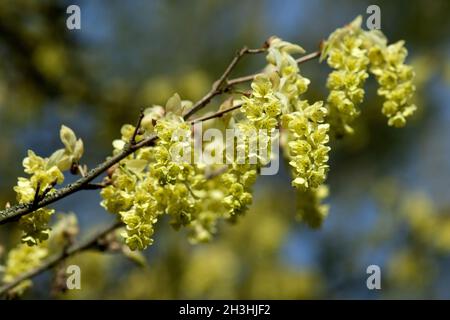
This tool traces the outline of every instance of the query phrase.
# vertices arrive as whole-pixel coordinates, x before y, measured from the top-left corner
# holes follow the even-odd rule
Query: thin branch
[[[249,75],[233,79],[226,82],[226,88],[231,87],[240,84],[252,81],[257,75],[262,74],[260,73],[257,73]],[[319,57],[321,53],[320,51],[316,51],[309,54],[303,56],[295,60],[299,64],[301,64]]]
[[[69,257],[73,256],[80,252],[90,249],[96,246],[99,240],[103,238],[108,234],[123,225],[122,222],[116,222],[103,230],[84,240],[76,244],[70,246],[61,252],[52,256],[45,261],[42,265],[23,274],[16,278],[11,282],[7,283],[0,287],[0,297],[5,295],[13,288],[23,281],[32,278],[57,265],[62,261]]]
[[[82,177],[84,177],[86,174],[87,168],[85,169],[83,165],[77,164],[77,170]]]
[[[97,190],[105,188],[109,184],[101,183],[89,183],[85,185],[84,185],[82,189],[85,190]]]
[[[236,66],[239,61],[244,55],[249,54],[256,54],[264,52],[268,49],[264,48],[256,49],[249,49],[245,47],[238,51],[224,72],[221,76],[212,86],[211,90],[202,98],[196,103],[193,106],[184,116],[185,119],[187,119],[198,111],[204,107],[216,96],[222,93],[227,91],[230,87],[228,85],[222,86],[227,83],[227,79],[230,74]]]
[[[33,206],[34,208],[38,205],[40,198],[40,182],[38,182],[36,188],[32,204],[32,208]]]
[[[319,57],[321,53],[321,51],[319,50],[314,52],[313,52],[309,54],[303,56],[297,59],[296,60],[297,64],[301,64],[308,61]]]
[[[32,204],[33,209],[34,207],[35,209],[39,202],[39,201],[43,199],[53,188],[56,184],[56,181],[54,181],[48,185],[43,191],[42,194],[40,193],[41,189],[41,183],[39,182],[38,181],[37,186],[35,192],[34,198]]]
[[[130,144],[133,145],[137,144],[136,143],[136,138],[140,131],[141,124],[144,117],[144,111],[145,110],[141,109],[139,117],[137,122],[132,136],[130,140]]]
[[[242,105],[243,104],[239,104],[237,105],[232,107],[216,112],[212,114],[206,115],[195,119],[190,122],[192,125],[194,124],[215,118],[218,118],[227,113],[235,110],[240,108]]]
[[[39,196],[39,199],[41,199],[45,198],[56,185],[57,183],[57,181],[56,180],[51,183],[43,190],[42,195]]]

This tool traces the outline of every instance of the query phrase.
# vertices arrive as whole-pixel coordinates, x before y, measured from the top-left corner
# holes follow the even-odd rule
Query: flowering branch
[[[92,190],[90,183],[108,169],[128,156],[143,147],[155,145],[157,135],[151,135],[136,143],[129,142],[120,153],[109,158],[87,173],[75,182],[64,187],[36,201],[29,203],[15,205],[0,211],[0,225],[14,221],[25,215],[62,199],[81,190]],[[194,104],[194,106],[184,115],[184,119],[187,119],[194,114],[210,103],[212,98],[228,91],[235,85],[242,83],[248,82],[255,78],[258,74],[254,74],[229,80],[226,79],[242,57],[246,54],[254,54],[264,52],[267,48],[253,49],[249,49],[245,47],[238,52],[219,79],[215,82],[211,90],[207,94]],[[228,110],[220,111],[215,114],[207,116],[202,119],[195,119],[192,123],[219,117],[225,113],[241,107],[236,105]],[[321,52],[314,52],[295,60],[300,64],[318,57]]]
[[[59,137],[66,148],[55,151],[50,158],[41,158],[30,151],[23,162],[26,173],[31,174],[30,178],[20,178],[15,189],[19,205],[0,211],[0,224],[15,220],[29,213],[34,213],[19,220],[23,231],[22,244],[10,251],[6,265],[0,295],[11,293],[13,288],[20,290],[22,285],[29,285],[32,277],[58,265],[67,258],[85,250],[114,251],[112,243],[107,235],[118,228],[125,226],[122,236],[128,250],[143,250],[153,243],[154,225],[162,214],[171,216],[171,225],[176,229],[185,226],[190,229],[189,239],[198,242],[208,241],[214,235],[216,223],[222,219],[232,220],[245,213],[252,201],[252,188],[263,167],[270,161],[273,155],[260,156],[256,163],[251,162],[254,152],[246,152],[249,142],[269,147],[277,137],[270,136],[258,141],[255,132],[272,132],[279,127],[283,129],[284,148],[292,171],[292,186],[296,188],[300,219],[314,229],[319,227],[328,214],[328,206],[321,203],[329,191],[325,183],[329,167],[329,131],[338,136],[352,132],[351,122],[359,115],[359,107],[364,97],[364,83],[371,72],[379,84],[378,94],[385,98],[382,109],[390,126],[402,127],[417,108],[412,104],[414,69],[404,63],[407,53],[403,40],[388,46],[386,37],[379,31],[366,31],[361,28],[362,18],[358,17],[350,24],[333,32],[317,51],[297,59],[292,55],[306,52],[300,46],[272,36],[260,49],[240,49],[211,88],[198,102],[183,101],[177,93],[167,101],[166,108],[154,106],[141,112],[135,127],[126,123],[121,130],[121,139],[113,141],[114,155],[87,173],[87,166],[80,166],[79,162],[84,150],[83,143],[70,128],[62,126]],[[51,256],[48,220],[54,211],[46,206],[78,191],[101,189],[102,205],[106,210],[117,215],[116,222],[102,231],[76,244],[66,241],[62,250]],[[245,151],[243,156],[233,157],[231,166],[204,168],[186,161],[179,163],[168,156],[183,146],[192,146],[192,124],[220,117],[241,108],[242,116],[224,127],[237,128],[242,139],[233,142],[235,149]],[[333,69],[326,80],[330,92],[325,101],[308,102],[303,96],[311,82],[301,74],[298,64],[320,57]],[[244,55],[266,52],[267,67],[263,72],[232,79],[227,79]],[[191,119],[191,117],[210,103],[213,98],[222,94],[232,95],[216,112]],[[82,175],[77,181],[58,190],[52,188],[65,179],[62,172],[70,169],[72,173]],[[64,231],[78,230],[75,217],[60,228]],[[233,86],[251,81],[251,91],[243,91]],[[215,147],[221,145],[211,143],[204,148],[220,156]],[[102,183],[93,183],[95,179],[105,172],[109,175]],[[183,137],[191,139],[188,143],[173,138],[181,132]],[[243,102],[233,103],[233,97],[237,93]],[[183,156],[191,155],[181,149]],[[221,179],[208,180],[220,175]]]

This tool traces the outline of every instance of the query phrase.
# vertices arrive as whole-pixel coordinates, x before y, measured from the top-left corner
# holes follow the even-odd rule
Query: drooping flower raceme
[[[413,81],[415,75],[411,66],[404,64],[405,59],[407,55],[407,51],[402,40],[386,47],[374,46],[370,49],[368,54],[371,62],[371,66],[370,71],[375,75],[380,86],[378,90],[378,94],[385,98],[382,109],[383,114],[388,117],[388,125],[396,127],[403,127],[406,123],[406,119],[414,113],[416,109],[415,105],[411,103],[412,98],[415,91],[415,87]]]
[[[23,164],[25,168],[25,172],[32,175],[30,179],[19,177],[17,186],[13,188],[17,195],[17,199],[19,203],[30,203],[34,201],[37,193],[37,188],[39,188],[38,196],[46,189],[57,183],[62,183],[64,179],[63,174],[57,166],[48,166],[48,160],[37,156],[30,150],[27,157],[24,159]],[[49,235],[48,223],[52,214],[54,213],[54,209],[40,208],[34,212],[21,218],[20,225],[24,233],[22,241],[30,245],[35,245],[47,239]]]
[[[327,111],[322,102],[317,102],[311,105],[305,100],[301,100],[301,95],[306,92],[310,81],[301,75],[298,65],[291,53],[304,52],[302,48],[288,43],[275,37],[270,43],[267,59],[271,67],[276,71],[280,78],[275,89],[276,94],[283,106],[283,114],[282,119],[283,127],[289,131],[288,140],[288,153],[294,176],[293,185],[303,191],[309,187],[316,188],[323,183],[326,177],[329,147],[327,146],[329,125],[324,123]]]
[[[287,154],[294,178],[291,184],[297,189],[298,215],[303,217],[308,224],[314,225],[308,222],[315,220],[321,222],[328,212],[326,207],[319,202],[325,197],[319,196],[326,187],[322,185],[325,181],[328,169],[328,154],[331,148],[327,145],[329,141],[328,131],[330,126],[326,121],[328,111],[321,100],[310,105],[307,100],[302,100],[302,95],[307,91],[310,81],[301,75],[297,62],[290,53],[303,53],[303,48],[288,43],[280,39],[276,38],[270,42],[269,53],[267,57],[269,64],[269,70],[275,70],[279,77],[275,91],[283,106],[282,125],[287,132],[284,133]],[[302,203],[312,198],[319,200],[308,204]]]
[[[253,126],[255,130],[267,130],[268,135],[278,125],[278,121],[277,117],[281,114],[281,103],[279,98],[275,93],[272,82],[275,75],[257,75],[251,85],[252,91],[251,95],[249,98],[242,96],[243,104],[241,108],[247,119],[249,124]]]
[[[292,166],[294,174],[293,186],[303,191],[309,188],[317,188],[325,181],[327,172],[329,167],[327,164],[328,160],[328,153],[331,148],[326,145],[329,140],[328,136],[329,124],[323,123],[326,112],[322,102],[317,102],[312,105],[308,105],[306,101],[300,102],[299,110],[284,116],[283,119],[285,126],[290,131],[290,138],[288,144],[290,162],[288,163]]]
[[[159,137],[155,146],[142,148],[119,163],[112,176],[112,184],[101,191],[103,199],[102,204],[108,211],[118,214],[127,227],[123,235],[128,246],[133,250],[142,250],[152,243],[152,237],[154,230],[154,226],[161,214],[168,214],[171,218],[171,225],[176,229],[190,224],[198,208],[198,197],[195,190],[202,185],[204,178],[197,167],[192,164],[191,143],[191,127],[178,115],[171,112],[163,114],[157,106],[146,111],[146,121],[143,126],[147,134],[154,133]],[[135,130],[134,126],[126,125],[122,128],[122,139],[114,141],[115,153],[120,152],[130,140]],[[137,140],[142,139],[138,134]]]
[[[222,180],[228,191],[227,195],[224,197],[223,201],[225,206],[229,211],[231,217],[244,213],[252,202],[253,199],[251,191],[257,176],[257,172],[255,168],[256,165],[244,164],[233,164],[229,170],[222,175]]]
[[[198,198],[196,190],[201,187],[204,182],[204,177],[202,173],[193,162],[192,142],[190,125],[184,121],[181,117],[174,119],[166,119],[159,121],[155,128],[159,138],[159,142],[155,148],[156,163],[152,164],[151,171],[152,176],[157,178],[159,185],[164,188],[164,193],[160,192],[161,198],[157,201],[165,208],[165,212],[171,216],[171,225],[176,229],[189,224],[195,212]]]
[[[363,41],[360,34],[350,29],[349,34],[346,35],[330,49],[327,63],[336,70],[330,73],[327,82],[327,87],[331,90],[327,100],[329,108],[330,120],[337,135],[341,136],[347,133],[353,133],[350,123],[359,115],[358,105],[364,100],[364,92],[363,88],[365,81],[368,77],[367,69],[369,62],[366,51],[363,47]]]
[[[269,75],[258,75],[251,84],[252,90],[250,97],[242,97],[243,104],[241,109],[246,118],[242,121],[236,124],[234,128],[238,138],[236,144],[233,140],[233,146],[228,146],[236,150],[236,154],[233,159],[227,159],[232,163],[228,171],[222,175],[222,180],[228,190],[228,192],[223,201],[231,217],[243,213],[252,202],[252,197],[251,188],[256,180],[258,168],[269,163],[271,156],[271,141],[276,138],[275,128],[278,124],[278,117],[281,113],[281,104],[279,99],[274,93],[272,80]]]
[[[330,113],[330,123],[337,136],[354,132],[350,125],[359,113],[356,106],[362,102],[364,97],[364,91],[362,87],[368,75],[367,70],[374,74],[379,84],[378,94],[386,99],[381,110],[388,118],[388,126],[403,127],[406,123],[406,118],[413,114],[417,107],[410,102],[416,87],[413,84],[414,72],[410,66],[404,64],[407,53],[403,40],[388,46],[386,37],[378,30],[372,30],[366,31],[361,28],[362,18],[358,17],[350,24],[333,32],[323,46],[321,59],[327,58],[327,63],[336,70],[329,75],[327,83],[330,93],[327,100]]]
[[[123,235],[127,244],[132,250],[137,249],[143,249],[152,243],[153,227],[157,220],[156,201],[152,194],[155,192],[155,185],[151,179],[146,179],[147,175],[142,168],[131,169],[140,159],[131,159],[122,163],[114,172],[112,176],[112,184],[101,191],[101,194],[104,199],[101,204],[109,211],[113,213],[117,213],[126,226],[126,231]]]
[[[221,177],[214,177],[205,181],[201,188],[197,188],[195,193],[198,199],[194,213],[188,226],[189,234],[189,239],[191,243],[202,243],[210,241],[217,230],[217,224],[220,219],[231,219],[223,200],[228,192],[227,188],[223,183]]]
[[[158,204],[154,196],[157,188],[156,179],[150,179],[147,169],[149,161],[154,157],[150,147],[144,147],[120,162],[111,175],[111,184],[105,188],[102,189],[101,194],[103,198],[101,205],[110,212],[118,214],[120,218],[126,225],[126,230],[123,235],[127,244],[132,250],[145,248],[152,243],[153,227],[157,220],[158,213],[156,208]],[[124,125],[121,130],[122,138],[113,142],[114,154],[119,153],[132,138],[135,128],[131,125]],[[137,141],[143,137],[137,135]]]

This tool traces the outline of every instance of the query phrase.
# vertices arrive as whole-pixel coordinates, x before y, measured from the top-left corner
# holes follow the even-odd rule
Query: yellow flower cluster
[[[157,146],[141,148],[134,154],[121,161],[112,175],[112,184],[102,189],[101,194],[103,198],[101,205],[111,212],[118,214],[127,227],[123,235],[127,245],[133,250],[143,250],[152,243],[152,236],[154,232],[154,226],[160,215],[167,214],[171,216],[171,225],[176,229],[190,224],[196,211],[197,201],[196,189],[203,183],[203,175],[199,174],[198,169],[192,165],[191,143],[192,143],[190,125],[179,116],[171,112],[163,114],[158,106],[146,110],[143,123],[144,135],[153,132],[158,136]],[[122,136],[121,140],[114,141],[113,145],[115,149],[114,153],[120,152],[131,139],[135,130],[132,125],[124,125],[121,130]],[[138,135],[137,140],[142,139],[143,135]]]
[[[126,231],[123,235],[126,240],[127,245],[133,250],[138,249],[142,250],[152,243],[153,227],[157,220],[157,213],[155,208],[157,204],[153,195],[155,189],[151,179],[146,179],[146,175],[141,171],[129,168],[129,165],[133,166],[132,162],[139,160],[129,160],[122,163],[112,176],[113,184],[103,189],[100,193],[104,199],[101,204],[109,211],[113,213],[117,213],[126,226]]]
[[[357,106],[364,100],[364,93],[363,86],[368,76],[367,69],[369,62],[366,51],[363,47],[363,41],[360,35],[350,28],[349,34],[345,35],[341,41],[337,41],[335,45],[330,49],[327,62],[330,66],[336,70],[330,73],[327,82],[327,87],[331,90],[327,99],[329,111],[330,120],[337,136],[341,136],[347,133],[354,132],[349,124],[358,116],[359,112]]]
[[[153,156],[149,146],[137,151],[134,155],[130,155],[127,159],[122,160],[114,171],[111,178],[112,184],[101,190],[101,195],[104,199],[100,204],[110,212],[118,214],[126,226],[126,230],[123,235],[127,244],[132,250],[145,248],[152,243],[153,227],[157,220],[156,200],[154,197],[156,186],[156,181],[150,177],[146,169],[149,161]],[[131,139],[135,129],[132,125],[124,125],[121,130],[122,138],[113,142],[114,149],[114,153],[120,152]],[[143,138],[139,136],[137,139]]]
[[[197,189],[201,189],[204,182],[204,176],[200,171],[193,163],[192,141],[190,125],[181,118],[174,120],[166,119],[159,121],[155,128],[159,138],[159,142],[155,149],[156,162],[152,164],[151,171],[152,176],[157,178],[160,187],[157,200],[159,204],[165,206],[165,212],[171,216],[171,225],[176,229],[189,224],[192,219],[195,212],[198,198]]]
[[[196,189],[196,196],[198,196],[197,206],[192,218],[188,226],[189,232],[189,239],[191,243],[202,243],[210,241],[217,230],[217,223],[220,218],[230,218],[223,202],[225,195],[228,191],[222,181],[220,177],[216,177],[207,180],[201,188]]]
[[[248,120],[248,124],[253,126],[255,131],[263,129],[270,131],[276,127],[278,123],[277,118],[281,113],[281,106],[280,99],[275,94],[271,80],[268,75],[257,75],[251,85],[252,93],[249,98],[244,96],[242,98],[243,101],[242,110]]]
[[[224,197],[223,202],[231,217],[244,213],[252,202],[253,199],[251,189],[257,177],[257,172],[255,165],[247,164],[233,164],[229,170],[222,175],[222,180],[228,191],[227,195]]]
[[[307,91],[310,80],[304,77],[300,74],[300,70],[297,63],[292,54],[299,53],[304,53],[304,50],[299,46],[289,43],[278,38],[272,38],[270,41],[270,46],[268,50],[267,60],[269,64],[268,69],[269,70],[275,71],[278,77],[272,76],[275,81],[274,90],[276,91],[276,95],[282,104],[282,113],[286,114],[298,110],[297,105],[300,100],[300,96]]]
[[[450,217],[446,214],[442,214],[435,206],[431,198],[424,193],[412,192],[411,194],[407,194],[403,200],[401,210],[412,232],[420,243],[426,243],[429,247],[441,252],[445,253],[450,251]]]
[[[283,114],[282,119],[283,127],[289,130],[288,141],[288,152],[294,176],[293,185],[302,191],[308,188],[316,188],[324,182],[328,168],[327,161],[330,148],[326,145],[329,140],[328,135],[329,125],[325,123],[325,118],[327,111],[322,102],[317,102],[311,105],[305,100],[301,100],[301,95],[306,92],[310,81],[302,76],[297,63],[290,53],[305,52],[300,47],[290,44],[275,37],[270,43],[269,53],[267,59],[278,74],[280,78],[276,89],[276,93],[283,105]]]
[[[388,46],[386,37],[378,30],[365,31],[361,28],[362,18],[358,17],[350,24],[333,32],[323,46],[321,59],[327,58],[327,64],[335,70],[329,76],[327,82],[330,93],[327,100],[331,127],[338,137],[353,132],[350,123],[358,116],[359,110],[355,107],[362,102],[364,97],[363,85],[368,76],[367,69],[376,76],[379,85],[378,94],[385,98],[381,112],[386,115],[390,126],[403,127],[406,123],[406,118],[412,115],[417,108],[410,102],[415,91],[413,83],[414,73],[412,67],[404,64],[407,53],[403,40]]]
[[[270,152],[272,140],[277,137],[274,131],[278,124],[278,118],[281,113],[281,103],[273,88],[273,82],[276,81],[276,74],[263,74],[255,77],[251,85],[252,91],[250,97],[242,96],[243,104],[241,109],[245,116],[245,120],[236,124],[237,133],[240,137],[236,146],[236,155],[232,164],[227,172],[222,175],[222,180],[228,191],[227,195],[224,197],[223,202],[231,217],[241,214],[246,211],[248,207],[252,202],[252,194],[251,189],[256,180],[258,168],[269,163],[271,156]]]
[[[373,46],[369,51],[368,55],[371,62],[371,67],[370,71],[375,75],[380,86],[377,93],[385,98],[382,109],[382,113],[388,117],[388,125],[396,127],[403,127],[406,123],[406,118],[412,115],[416,111],[416,106],[410,103],[415,91],[415,87],[413,81],[415,75],[412,67],[404,64],[405,59],[408,54],[403,41],[399,41],[384,48],[377,46]]]
[[[312,105],[308,105],[307,101],[302,101],[303,108],[298,111],[283,116],[284,126],[290,131],[290,138],[288,144],[290,162],[288,163],[292,166],[294,173],[294,179],[291,184],[302,191],[311,188],[317,188],[325,181],[328,168],[328,153],[330,149],[327,145],[329,138],[328,134],[329,124],[323,123],[326,112],[322,102],[317,102]]]
[[[301,95],[307,91],[310,80],[300,75],[300,70],[296,61],[291,54],[304,52],[302,48],[288,43],[275,37],[270,43],[269,53],[267,59],[271,67],[279,76],[275,90],[283,106],[282,125],[287,131],[284,136],[287,144],[287,152],[294,178],[291,184],[296,187],[298,194],[298,213],[310,226],[318,226],[326,215],[326,207],[319,202],[324,198],[326,187],[322,185],[325,181],[328,169],[328,154],[331,148],[326,145],[329,141],[328,131],[330,126],[325,122],[328,111],[320,100],[311,105],[305,100],[301,100]]]
[[[55,151],[49,158],[43,158],[36,155],[33,151],[29,150],[28,155],[23,161],[24,171],[31,176],[28,178],[19,177],[17,186],[13,187],[19,203],[32,203],[44,196],[53,192],[53,187],[57,184],[61,184],[64,180],[63,171],[70,169],[73,163],[77,163],[83,154],[83,144],[81,139],[77,139],[73,131],[66,126],[62,126],[60,133],[60,138],[66,148]],[[21,240],[29,245],[35,245],[47,239],[50,231],[48,227],[48,223],[55,210],[46,208],[40,208],[30,214],[23,216],[20,220],[20,225],[24,233]]]

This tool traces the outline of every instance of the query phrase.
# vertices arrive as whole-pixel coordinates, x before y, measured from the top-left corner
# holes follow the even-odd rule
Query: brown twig
[[[50,191],[56,186],[57,182],[56,180],[54,181],[47,186],[43,191],[39,198],[41,199],[45,198]]]
[[[262,74],[260,73],[257,73],[253,74],[237,78],[227,81],[226,85],[227,87],[231,87],[240,84],[252,81],[257,75]],[[319,57],[321,52],[320,51],[316,51],[309,54],[303,56],[295,60],[299,64],[300,64]]]
[[[97,190],[102,189],[108,186],[108,184],[104,183],[90,183],[83,186],[83,190]]]
[[[240,108],[242,105],[243,104],[238,104],[238,105],[228,108],[224,110],[219,111],[212,114],[206,115],[195,119],[190,122],[192,125],[194,124],[215,118],[218,118],[227,113],[235,110]]]
[[[35,207],[38,205],[39,201],[43,199],[54,187],[56,185],[56,181],[54,181],[48,185],[43,191],[42,194],[40,193],[41,189],[41,184],[39,181],[37,184],[33,201],[32,206]]]
[[[38,182],[36,188],[34,198],[32,203],[32,207],[36,207],[39,202],[40,198],[40,182]]]
[[[256,49],[249,49],[245,47],[238,51],[224,72],[221,76],[212,86],[211,90],[202,98],[196,103],[193,106],[184,116],[185,119],[187,119],[194,114],[204,107],[216,96],[226,91],[231,87],[227,85],[227,79],[230,74],[237,64],[242,57],[247,54],[255,54],[264,52],[268,49],[264,48]]]
[[[140,131],[141,124],[144,117],[144,111],[142,108],[140,111],[139,117],[136,124],[133,134],[130,140],[130,144],[133,145],[137,144],[136,143],[136,138]]]

